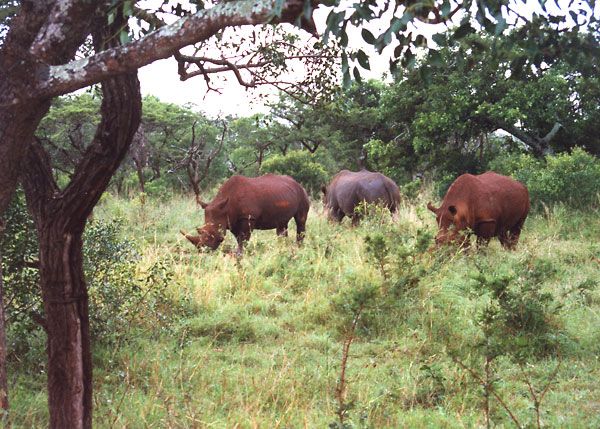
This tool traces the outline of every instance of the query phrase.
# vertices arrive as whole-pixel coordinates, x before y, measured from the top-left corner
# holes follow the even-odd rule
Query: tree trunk
[[[145,193],[145,180],[143,170],[143,166],[136,160],[134,160],[134,162],[137,174],[141,193]]]
[[[47,333],[48,375],[48,393],[50,413],[50,428],[90,428],[92,423],[92,368],[89,329],[88,302],[87,290],[82,269],[82,234],[65,231],[61,224],[50,220],[41,224],[39,229],[40,249],[40,276],[43,295]]]
[[[46,0],[21,2],[17,16],[11,19],[8,31],[0,48],[0,216],[4,213],[9,204],[17,184],[22,161],[26,155],[27,148],[39,123],[50,107],[51,98],[43,96],[26,97],[37,77],[43,75],[39,66],[66,62],[72,58],[90,31],[86,30],[97,6],[96,2],[72,2],[68,16],[62,16],[58,13],[52,13],[54,2]],[[66,26],[68,31],[56,31],[61,24]],[[45,37],[36,37],[42,31]],[[63,21],[59,23],[54,20]]]
[[[0,247],[0,414],[1,412],[0,421],[3,427],[8,427],[8,415],[9,409],[8,394],[7,371],[6,362],[7,354],[4,307],[4,291],[2,265],[2,250]],[[0,219],[0,244],[2,241],[2,237],[4,229],[4,225],[2,219]]]
[[[43,116],[47,113],[50,105],[50,100],[45,101],[32,101],[29,105],[7,106],[0,106],[0,184],[0,216],[4,213],[10,202],[17,185],[21,164],[26,152],[28,144],[33,138],[36,129]]]
[[[70,182],[64,190],[59,189],[54,179],[48,154],[38,142],[34,141],[29,148],[22,179],[29,209],[35,221],[39,240],[40,266],[40,279],[48,338],[47,344],[48,364],[48,390],[51,428],[90,428],[92,421],[92,370],[91,363],[87,290],[82,267],[82,236],[86,221],[127,152],[141,116],[141,97],[136,73],[110,79],[102,83],[103,99],[101,110],[102,118],[93,141],[77,167]]]

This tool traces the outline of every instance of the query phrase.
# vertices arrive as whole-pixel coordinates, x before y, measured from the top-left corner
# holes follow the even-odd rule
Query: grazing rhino
[[[197,229],[199,236],[193,236],[181,231],[183,235],[199,249],[205,246],[213,250],[217,248],[224,239],[226,231],[230,230],[236,238],[238,243],[237,253],[241,254],[244,242],[250,239],[252,229],[258,229],[263,230],[276,229],[278,235],[287,236],[288,223],[291,218],[295,219],[298,243],[303,240],[306,222],[310,204],[307,194],[303,187],[290,177],[270,174],[261,177],[251,178],[240,176],[232,176],[221,186],[215,198],[209,204],[201,202],[201,206],[205,209],[205,225]]]
[[[323,186],[322,191],[324,195],[324,203],[330,219],[334,219],[340,222],[345,215],[352,219],[352,225],[357,225],[360,220],[360,213],[354,209],[364,202],[381,204],[389,209],[393,214],[397,211],[400,199],[399,189],[395,182],[381,173],[364,170],[357,172],[343,170],[336,174],[327,187]]]
[[[448,190],[440,207],[436,208],[430,203],[426,206],[435,214],[439,229],[436,239],[436,244],[455,242],[466,246],[469,238],[463,233],[469,228],[477,237],[478,243],[487,244],[492,237],[498,237],[503,247],[510,249],[514,248],[518,241],[521,230],[529,211],[530,206],[528,190],[525,185],[511,178],[492,172],[487,172],[480,175],[463,174],[454,181]]]

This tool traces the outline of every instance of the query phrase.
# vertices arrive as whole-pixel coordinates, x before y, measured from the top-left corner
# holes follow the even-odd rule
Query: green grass
[[[124,218],[124,234],[140,246],[139,274],[160,259],[174,272],[168,295],[187,298],[193,310],[163,331],[140,323],[129,328],[127,339],[109,347],[96,344],[94,354],[95,369],[94,418],[95,427],[205,427],[226,428],[325,427],[337,421],[335,387],[339,376],[345,316],[335,305],[360,284],[378,284],[383,303],[366,310],[351,348],[347,371],[348,423],[355,427],[474,427],[484,425],[481,390],[473,378],[449,359],[448,346],[466,350],[478,333],[472,317],[482,308],[483,300],[474,292],[470,275],[478,261],[515,270],[532,260],[543,264],[542,286],[561,306],[553,323],[562,336],[560,353],[530,360],[539,387],[562,359],[553,387],[542,402],[542,420],[546,427],[598,427],[600,423],[600,328],[600,296],[597,286],[579,290],[577,286],[600,281],[600,224],[598,212],[572,213],[560,207],[529,217],[516,252],[505,252],[495,240],[485,250],[428,252],[418,262],[423,269],[417,285],[404,289],[382,280],[380,269],[365,250],[365,236],[384,232],[394,253],[401,237],[413,237],[419,229],[435,233],[434,219],[422,204],[405,204],[394,222],[387,216],[376,216],[353,229],[347,220],[340,226],[328,223],[318,202],[311,209],[304,246],[296,246],[293,220],[290,224],[290,238],[277,238],[274,231],[255,231],[240,261],[231,254],[236,245],[231,233],[216,252],[199,254],[178,230],[191,231],[202,223],[202,215],[190,198],[175,197],[167,202],[127,201],[106,195],[94,215],[100,219]],[[45,374],[21,371],[13,375],[12,402],[14,427],[40,427],[46,423]],[[535,424],[521,370],[507,359],[498,359],[496,387],[522,423]],[[504,428],[512,425],[505,412],[493,402],[493,421]],[[393,277],[400,272],[395,258],[389,259],[387,268]]]

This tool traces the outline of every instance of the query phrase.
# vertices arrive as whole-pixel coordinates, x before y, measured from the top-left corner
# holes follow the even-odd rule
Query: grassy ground
[[[434,219],[422,203],[404,205],[394,223],[386,216],[377,216],[352,230],[347,220],[341,225],[328,224],[317,202],[310,213],[304,246],[296,247],[293,220],[289,239],[276,238],[274,230],[255,232],[240,261],[231,255],[236,243],[230,234],[217,252],[199,254],[178,232],[180,228],[191,231],[201,223],[201,216],[191,199],[176,197],[167,202],[124,201],[107,195],[94,215],[101,219],[124,218],[124,235],[134,239],[141,250],[140,276],[160,259],[174,273],[167,292],[175,300],[186,299],[187,313],[165,329],[140,323],[128,327],[127,340],[95,348],[95,427],[228,427],[259,428],[340,427],[338,385],[344,341],[354,335],[347,363],[344,423],[350,427],[484,427],[482,389],[473,376],[451,359],[457,354],[475,373],[483,374],[474,339],[480,336],[477,319],[487,299],[474,289],[473,272],[482,266],[494,273],[509,272],[520,285],[534,278],[541,290],[550,294],[554,308],[547,321],[558,346],[527,360],[524,370],[507,358],[499,357],[494,366],[497,378],[495,389],[522,425],[536,425],[526,380],[541,391],[549,379],[552,383],[541,405],[541,423],[547,427],[600,427],[600,296],[597,285],[600,280],[600,222],[598,212],[574,214],[561,207],[528,218],[518,250],[506,253],[495,240],[488,248],[477,251],[402,255],[397,249],[414,249],[419,237],[435,234]],[[17,374],[11,397],[15,427],[37,427],[46,423],[44,373]],[[374,290],[353,335],[349,325],[355,314],[356,290]],[[383,237],[391,255],[378,259],[366,250],[365,237]],[[501,427],[513,426],[507,413],[492,399],[491,420]]]

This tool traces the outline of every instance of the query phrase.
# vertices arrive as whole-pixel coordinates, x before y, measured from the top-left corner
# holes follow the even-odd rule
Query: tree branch
[[[56,52],[74,53],[85,39],[89,32],[90,23],[94,16],[96,10],[102,8],[106,9],[111,4],[105,1],[59,0],[54,2],[47,19],[39,30],[35,39],[30,49],[30,53],[37,57],[37,59],[49,64],[59,64],[70,59],[69,55],[56,56]]]
[[[206,40],[224,28],[236,26],[283,22],[294,23],[303,10],[303,0],[289,0],[284,3],[281,19],[274,20],[275,0],[238,0],[230,2],[223,2],[209,9],[201,10],[172,24],[163,26],[137,41],[100,52],[90,57],[57,66],[40,65],[40,69],[37,75],[41,76],[20,101],[24,102],[27,98],[44,97],[51,97],[76,90],[116,75],[134,71],[143,66],[163,58],[167,58],[183,47]]]

